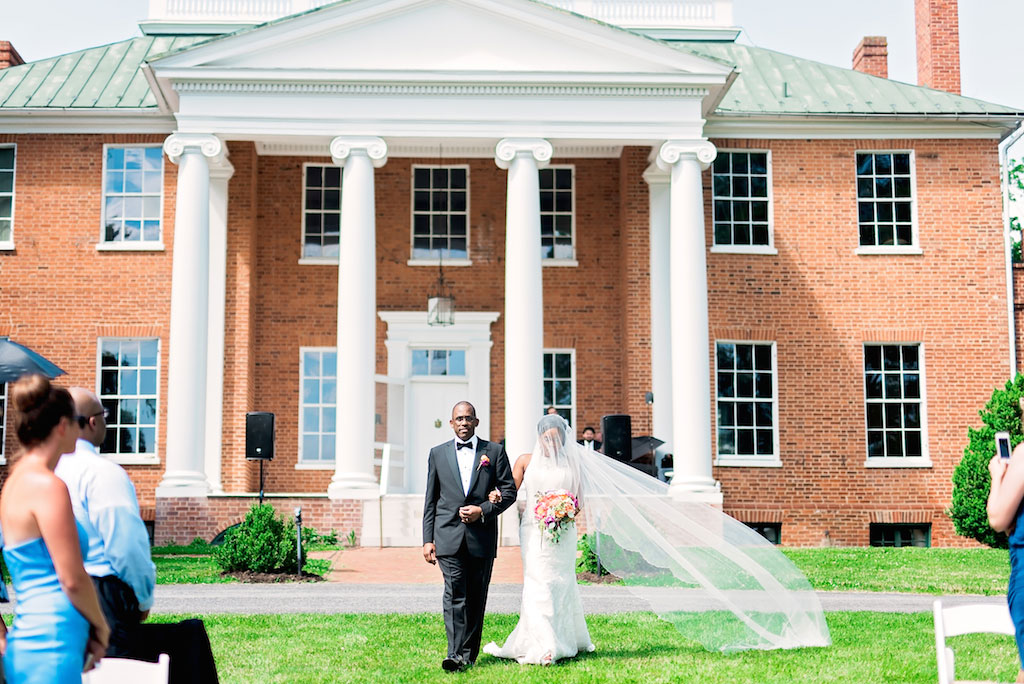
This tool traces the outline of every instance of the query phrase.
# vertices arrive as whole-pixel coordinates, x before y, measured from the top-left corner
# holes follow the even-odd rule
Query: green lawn
[[[814,588],[820,590],[923,593],[930,594],[973,594],[998,595],[1006,593],[1009,570],[1008,551],[995,549],[901,548],[857,548],[827,548],[783,549],[784,553],[803,571]]]
[[[531,683],[671,682],[732,683],[815,682],[933,682],[937,679],[931,614],[829,613],[828,618],[834,644],[828,648],[724,654],[708,652],[681,637],[672,627],[649,614],[590,616],[588,622],[597,651],[549,668],[524,666],[482,655],[476,667],[456,679],[439,668],[445,649],[444,625],[440,614],[374,616],[360,615],[205,616],[223,683],[400,682]],[[1012,636],[973,635],[954,639],[960,678],[1013,681],[1018,668]],[[488,615],[483,640],[503,640],[515,625],[515,615]]]

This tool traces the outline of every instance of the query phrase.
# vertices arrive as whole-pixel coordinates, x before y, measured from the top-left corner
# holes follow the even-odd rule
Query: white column
[[[543,413],[542,375],[543,335],[543,305],[538,168],[551,160],[552,145],[544,139],[503,139],[496,145],[496,162],[499,167],[508,170],[506,234],[505,292],[505,428],[506,450],[513,460],[521,454],[531,451],[536,438],[536,425]]]
[[[334,499],[376,496],[378,489],[374,468],[376,325],[376,255],[374,169],[386,163],[387,144],[378,137],[336,137],[329,146],[335,163],[343,167],[338,283],[337,368],[338,372],[335,470],[327,495]]]
[[[715,147],[706,140],[667,141],[658,152],[658,165],[670,172],[670,320],[672,381],[674,392],[672,420],[675,442],[672,492],[721,504],[719,486],[712,476],[712,428],[708,298],[704,209],[701,172],[711,164],[717,155]]]
[[[205,473],[205,436],[208,346],[210,179],[208,158],[220,157],[224,146],[216,136],[174,133],[165,141],[164,150],[173,163],[179,164],[174,229],[171,297],[165,473],[156,490],[157,497],[184,497],[205,496],[210,488]]]
[[[670,281],[670,174],[660,169],[655,163],[644,172],[643,177],[649,187],[651,347],[651,389],[654,399],[652,415],[652,435],[666,442],[665,450],[673,452],[673,400],[672,383]]]
[[[225,327],[228,192],[229,181],[234,172],[234,167],[226,159],[211,167],[210,197],[209,266],[209,319],[207,369],[207,405],[205,439],[205,473],[212,493],[221,493],[223,489],[221,479],[222,466]]]

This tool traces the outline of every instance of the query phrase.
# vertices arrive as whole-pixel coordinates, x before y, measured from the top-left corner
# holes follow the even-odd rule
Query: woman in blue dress
[[[110,635],[91,580],[83,566],[84,535],[78,530],[66,487],[53,471],[62,454],[74,452],[81,423],[68,390],[52,385],[43,375],[30,375],[13,384],[10,395],[16,411],[16,434],[24,449],[0,492],[0,525],[5,545],[3,551],[17,597],[14,621],[5,641],[4,668],[10,684],[80,684],[83,671],[103,657]]]

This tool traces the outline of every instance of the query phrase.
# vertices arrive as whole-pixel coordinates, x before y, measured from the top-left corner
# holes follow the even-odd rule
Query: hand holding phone
[[[1009,460],[1012,452],[1011,447],[1009,432],[1001,431],[996,433],[995,440],[997,452],[1000,458],[1005,461]]]

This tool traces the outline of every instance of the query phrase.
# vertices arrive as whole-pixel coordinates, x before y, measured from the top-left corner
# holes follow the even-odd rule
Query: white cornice
[[[152,134],[169,134],[176,129],[175,117],[154,111],[89,110],[37,108],[0,109],[0,133],[19,134],[95,133],[100,134],[119,133]]]
[[[704,135],[709,138],[826,139],[878,139],[882,138],[941,139],[999,139],[1021,119],[1014,117],[959,116],[950,118],[899,116],[851,117],[789,116],[775,118],[727,117],[717,116],[705,124]]]
[[[388,158],[441,159],[490,159],[494,157],[495,141],[476,143],[461,143],[457,140],[439,138],[435,141],[413,142],[394,142],[388,140]],[[329,157],[329,139],[321,143],[311,142],[289,142],[285,140],[263,141],[255,141],[255,149],[260,156],[268,156]],[[578,144],[561,144],[553,142],[553,159],[589,158],[617,158],[621,156],[623,146],[616,144],[605,144],[596,140],[593,144],[582,142]]]

